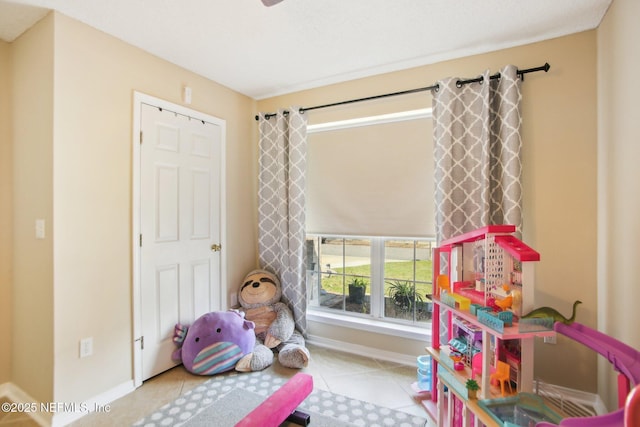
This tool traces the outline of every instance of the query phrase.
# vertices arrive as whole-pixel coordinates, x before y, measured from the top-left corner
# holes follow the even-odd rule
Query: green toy
[[[524,315],[520,317],[524,319],[531,318],[553,318],[554,321],[561,322],[567,325],[569,325],[574,322],[576,314],[577,305],[583,303],[577,299],[573,304],[572,316],[569,318],[564,317],[563,315],[556,310],[550,307],[542,307],[535,309],[529,313]]]

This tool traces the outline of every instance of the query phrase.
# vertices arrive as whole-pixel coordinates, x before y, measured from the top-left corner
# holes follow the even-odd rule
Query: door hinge
[[[143,131],[140,131],[140,144],[144,143],[143,142]]]
[[[139,337],[140,338],[133,340],[136,342],[140,341],[140,349],[143,350],[144,348],[144,336],[143,336]]]
[[[142,247],[142,234],[140,234],[139,237],[139,246]]]

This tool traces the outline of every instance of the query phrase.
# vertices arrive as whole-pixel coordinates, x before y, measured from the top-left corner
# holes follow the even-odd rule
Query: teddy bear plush
[[[307,366],[310,356],[309,352],[305,345],[304,337],[295,328],[295,324],[292,312],[286,304],[281,301],[282,291],[280,281],[277,276],[266,270],[259,269],[250,272],[245,278],[238,292],[238,300],[247,319],[255,323],[254,331],[258,341],[267,347],[278,352],[278,359],[281,365],[290,368],[302,368]],[[248,355],[240,361],[237,370],[254,370],[249,367],[255,362],[251,359],[256,355]]]
[[[210,312],[201,316],[190,326],[175,324],[173,341],[179,348],[171,355],[173,359],[182,363],[189,372],[200,375],[212,375],[234,369],[242,358],[257,351],[258,353],[255,358],[264,368],[272,363],[273,357],[272,351],[265,347],[256,349],[255,324],[245,318],[244,313],[237,310],[232,310],[225,312]]]

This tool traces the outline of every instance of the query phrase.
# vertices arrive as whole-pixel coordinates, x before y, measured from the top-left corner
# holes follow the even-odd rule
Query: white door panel
[[[190,324],[203,313],[220,309],[221,269],[221,256],[219,250],[213,251],[211,246],[221,244],[221,158],[223,133],[219,125],[196,119],[141,103],[141,118],[142,142],[140,150],[140,231],[141,235],[140,262],[140,301],[141,333],[144,338],[144,347],[142,351],[142,380],[146,379],[174,366],[170,355],[176,348],[172,341],[174,325],[178,323]]]

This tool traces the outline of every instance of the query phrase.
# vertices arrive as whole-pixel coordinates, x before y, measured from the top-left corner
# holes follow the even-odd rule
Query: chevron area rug
[[[289,378],[265,371],[261,372],[243,373],[232,372],[214,377],[191,390],[172,402],[133,424],[134,427],[159,427],[163,426],[186,427],[214,426],[219,427],[232,426],[257,406],[267,397],[284,385]],[[426,425],[426,419],[400,411],[383,407],[314,388],[313,392],[297,407],[310,415],[310,427],[344,427],[349,426],[372,427],[422,427]],[[286,422],[283,426],[296,426]]]

